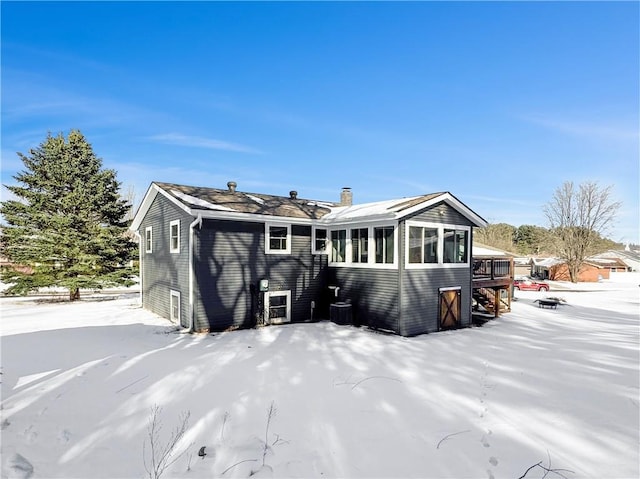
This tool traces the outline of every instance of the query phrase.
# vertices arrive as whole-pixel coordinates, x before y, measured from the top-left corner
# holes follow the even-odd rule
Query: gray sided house
[[[351,204],[351,191],[345,187],[339,203],[300,199],[293,190],[288,197],[241,192],[232,181],[226,190],[153,182],[148,190],[130,228],[140,237],[140,276],[143,307],[194,331],[218,331],[267,324],[311,321],[330,318],[408,336],[471,325],[473,260],[471,254],[473,227],[486,226],[486,221],[448,192],[356,205]]]

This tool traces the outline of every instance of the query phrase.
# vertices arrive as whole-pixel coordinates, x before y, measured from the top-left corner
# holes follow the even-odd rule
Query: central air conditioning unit
[[[338,302],[330,305],[330,321],[340,325],[352,325],[352,306],[350,303],[342,302]]]

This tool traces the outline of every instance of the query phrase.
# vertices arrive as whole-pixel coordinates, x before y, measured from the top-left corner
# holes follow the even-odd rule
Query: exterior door
[[[460,326],[461,318],[461,288],[448,288],[439,290],[439,329],[453,329]]]

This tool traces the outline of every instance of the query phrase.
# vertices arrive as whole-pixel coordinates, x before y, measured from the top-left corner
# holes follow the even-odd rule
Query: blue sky
[[[547,225],[541,208],[564,181],[596,181],[603,186],[614,185],[614,198],[624,203],[610,236],[613,240],[640,243],[639,208],[640,8],[638,2],[410,2],[404,3],[178,2],[1,2],[2,18],[2,184],[14,184],[12,176],[23,167],[15,152],[25,152],[43,142],[47,134],[81,129],[107,167],[116,169],[124,190],[133,185],[139,200],[152,180],[225,188],[228,180],[236,180],[241,191],[286,195],[294,188],[304,198],[338,201],[341,186],[352,187],[355,202],[368,202],[448,190],[491,223]]]

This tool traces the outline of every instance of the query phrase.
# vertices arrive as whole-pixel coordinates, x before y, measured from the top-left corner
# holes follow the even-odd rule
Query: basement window
[[[265,293],[264,302],[264,311],[267,324],[276,324],[289,323],[291,320],[291,293],[290,289],[285,291],[271,291]]]
[[[182,324],[180,322],[181,311],[180,298],[180,292],[174,290],[170,290],[170,320],[178,324]]]

